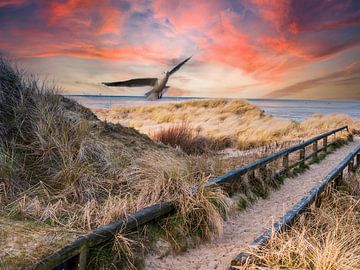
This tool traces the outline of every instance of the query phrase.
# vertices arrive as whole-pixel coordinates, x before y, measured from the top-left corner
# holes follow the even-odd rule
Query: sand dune
[[[337,114],[329,115],[316,115],[309,118],[302,122],[298,122],[280,119],[275,118],[264,114],[260,109],[246,101],[240,100],[213,99],[211,100],[198,100],[167,104],[147,105],[131,107],[104,109],[93,109],[99,118],[110,122],[119,123],[123,125],[133,127],[143,133],[150,135],[179,123],[186,122],[199,134],[213,138],[230,138],[234,146],[240,149],[245,149],[274,142],[291,141],[296,141],[319,134],[338,127],[342,125],[348,125],[354,129],[360,129],[360,122],[353,122],[349,116]]]

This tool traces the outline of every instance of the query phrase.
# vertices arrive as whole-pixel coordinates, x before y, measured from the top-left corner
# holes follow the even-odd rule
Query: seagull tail
[[[145,94],[146,98],[149,100],[154,100],[158,99],[158,97],[157,93],[154,92],[154,91],[150,91],[146,93]]]

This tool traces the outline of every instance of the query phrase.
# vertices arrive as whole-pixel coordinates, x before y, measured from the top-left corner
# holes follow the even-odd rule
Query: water
[[[330,114],[337,113],[350,115],[355,121],[360,121],[360,101],[332,101],[310,100],[296,100],[274,99],[246,99],[250,102],[261,108],[267,114],[279,118],[301,121],[309,117],[314,114]],[[201,99],[203,98],[187,97],[164,97],[157,101],[149,101],[141,96],[109,96],[87,95],[69,95],[67,96],[77,101],[87,107],[105,108],[131,106],[150,104],[157,104],[182,101],[187,100]]]
[[[272,115],[279,118],[290,119],[301,121],[309,117],[314,114],[345,114],[349,115],[356,121],[360,121],[360,101],[336,101],[314,100],[290,100],[268,99],[248,99],[248,101],[253,103],[265,111],[266,114]]]

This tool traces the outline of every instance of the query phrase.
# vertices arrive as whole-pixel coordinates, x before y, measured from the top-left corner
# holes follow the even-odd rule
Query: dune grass
[[[245,265],[237,268],[242,269],[310,269],[314,270],[333,269],[359,269],[360,265],[360,221],[359,217],[360,209],[360,172],[348,178],[338,190],[330,190],[327,197],[323,201],[320,208],[311,207],[310,211],[301,216],[293,227],[288,231],[272,238],[267,246],[263,248],[249,251],[252,256],[252,260]]]
[[[209,172],[194,170],[196,159],[191,159],[183,152],[156,143],[133,129],[99,121],[91,111],[66,98],[56,94],[56,88],[43,83],[10,65],[7,61],[0,60],[0,208],[1,214],[12,219],[35,222],[41,226],[52,226],[71,231],[76,230],[81,234],[122,217],[152,204],[168,200],[175,201],[179,209],[178,218],[181,222],[174,223],[166,229],[181,231],[184,239],[197,230],[199,237],[207,239],[212,235],[220,233],[223,215],[226,210],[226,196],[221,190],[205,191],[200,188],[194,197],[189,191],[191,186],[199,185],[209,177]],[[121,253],[126,253],[117,246],[111,250]],[[31,244],[27,254],[31,257]],[[122,237],[119,233],[118,240]]]
[[[93,109],[100,119],[133,127],[144,133],[151,135],[179,125],[185,121],[187,125],[193,128],[197,135],[213,140],[228,141],[230,146],[240,149],[247,149],[255,147],[267,145],[276,142],[278,143],[287,142],[293,143],[306,138],[312,137],[343,125],[349,125],[355,133],[360,129],[360,123],[352,121],[349,116],[336,114],[332,115],[315,115],[301,122],[278,119],[264,114],[260,109],[246,101],[242,100],[220,99],[210,99],[208,100],[198,100],[164,104],[148,105],[129,107],[104,109],[94,108]]]

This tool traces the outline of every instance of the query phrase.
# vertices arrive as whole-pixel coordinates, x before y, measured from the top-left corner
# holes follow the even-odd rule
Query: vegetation
[[[28,237],[28,246],[17,245],[15,250],[11,247],[6,248],[0,262],[11,268],[21,267],[25,264],[30,264],[54,251],[60,247],[49,240],[57,230],[61,232],[61,245],[88,231],[130,214],[147,206],[163,201],[175,201],[178,208],[177,215],[164,220],[158,225],[159,237],[170,242],[174,250],[183,250],[203,239],[209,239],[222,232],[222,223],[229,207],[229,200],[226,193],[220,189],[203,189],[202,184],[210,178],[255,160],[267,154],[267,152],[254,152],[251,156],[228,159],[212,154],[207,156],[208,150],[220,149],[219,142],[207,142],[190,156],[178,149],[154,142],[148,137],[131,128],[100,121],[91,111],[68,99],[56,94],[57,89],[39,81],[35,78],[13,67],[7,61],[0,61],[0,215],[17,229],[12,231],[17,240],[25,238],[22,228],[34,223],[39,233],[43,232],[46,237]],[[103,255],[91,262],[96,270],[104,265],[114,267],[124,262],[134,265],[136,256],[116,244],[109,249],[117,254],[97,250],[91,251]],[[242,189],[255,198],[255,192],[244,190],[259,183],[254,181],[245,183]],[[116,239],[131,244],[133,240],[119,233]],[[192,135],[188,148],[200,138]],[[7,226],[2,235],[10,235],[11,226]],[[193,197],[189,191],[194,186],[198,188]],[[4,236],[0,241],[14,241]],[[193,134],[191,128],[184,130]],[[144,238],[149,239],[151,235],[146,234]],[[194,153],[206,153],[201,156]],[[22,261],[17,258],[23,256]]]
[[[120,232],[116,235],[114,244],[91,250],[94,255],[89,267],[95,269],[115,269],[124,263],[132,267],[141,267],[139,258],[147,251],[141,243],[158,244],[159,240],[170,243],[173,250],[180,251],[222,233],[222,223],[231,204],[228,195],[236,192],[238,197],[237,207],[244,208],[259,197],[266,197],[271,188],[275,188],[282,182],[282,178],[269,178],[280,164],[274,164],[256,175],[249,175],[227,190],[203,188],[203,183],[211,178],[258,159],[278,148],[280,144],[268,147],[263,151],[257,149],[249,155],[229,158],[216,152],[235,143],[240,144],[239,136],[237,141],[228,134],[204,135],[202,127],[183,123],[188,111],[193,110],[201,118],[205,109],[211,113],[219,111],[224,122],[235,115],[244,123],[250,123],[254,118],[272,125],[276,120],[265,116],[253,106],[245,102],[221,100],[188,102],[167,105],[176,110],[180,110],[184,113],[179,124],[165,126],[157,132],[153,131],[152,136],[158,143],[135,130],[121,125],[100,121],[95,114],[75,102],[56,94],[57,88],[44,83],[1,60],[0,65],[0,225],[4,230],[0,235],[0,242],[17,242],[26,241],[27,245],[3,246],[0,263],[10,268],[18,268],[34,262],[82,234],[153,204],[165,201],[175,201],[177,208],[177,214],[162,221],[158,224],[144,228],[144,234],[129,237]],[[244,135],[254,131],[256,143],[246,141],[247,147],[264,144],[261,139],[251,127]],[[285,131],[268,136],[265,141],[286,135],[296,123],[292,123]],[[160,114],[156,107],[143,107],[144,114]],[[25,236],[23,228],[33,227],[33,237]],[[190,193],[191,187],[197,187],[195,195]],[[60,240],[55,242],[49,239],[55,235]],[[231,125],[237,128],[238,119]],[[134,254],[134,250],[142,254]]]
[[[93,108],[94,112],[98,115],[100,119],[117,123],[127,126],[133,127],[144,133],[151,135],[168,129],[171,130],[175,126],[181,125],[184,121],[196,131],[196,135],[206,138],[210,141],[226,141],[227,145],[240,149],[250,149],[256,147],[277,144],[295,143],[305,138],[309,138],[339,127],[345,125],[350,125],[354,134],[360,130],[360,124],[351,120],[351,117],[344,115],[315,115],[301,122],[278,119],[264,114],[260,109],[246,101],[242,100],[220,99],[210,99],[208,100],[198,100],[173,103],[117,108],[105,109]]]
[[[194,231],[198,231],[200,237],[207,238],[220,232],[223,213],[227,206],[224,193],[220,190],[212,191],[199,188],[194,197],[189,192],[191,186],[198,186],[210,176],[212,170],[202,171],[195,170],[196,164],[181,151],[155,143],[133,129],[99,121],[91,111],[68,99],[56,94],[56,88],[44,84],[2,60],[0,66],[0,204],[1,215],[24,222],[31,221],[46,229],[50,226],[69,232],[76,231],[78,235],[155,203],[170,200],[175,201],[179,207],[179,219],[183,220],[173,226],[181,226],[182,236],[186,238]],[[5,265],[17,264],[12,252],[5,251],[7,255],[1,259]],[[44,245],[44,250],[35,252],[43,256],[52,251]],[[28,258],[36,259],[28,246]],[[33,239],[34,250],[38,243]]]
[[[230,147],[232,143],[228,138],[220,139],[213,139],[196,134],[192,128],[185,122],[172,126],[166,129],[162,129],[156,133],[149,135],[154,140],[169,145],[173,147],[180,147],[185,153],[190,154],[202,154],[210,152],[214,152],[225,149]]]
[[[242,267],[237,267],[240,269],[313,269],[317,270],[324,269],[359,269],[360,263],[360,221],[359,217],[360,209],[360,172],[348,178],[339,189],[330,191],[328,197],[324,199],[320,208],[313,207],[300,218],[292,228],[288,231],[272,238],[268,246],[264,248],[256,250],[249,250],[252,256],[252,260]]]

